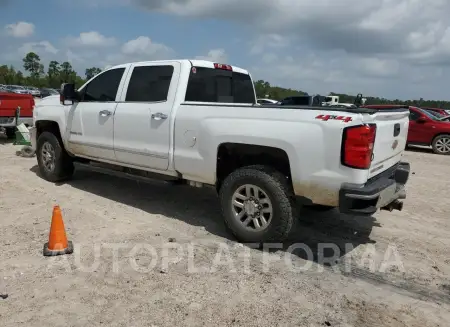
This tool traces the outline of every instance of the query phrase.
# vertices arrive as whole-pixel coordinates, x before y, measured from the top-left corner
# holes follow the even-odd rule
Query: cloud
[[[175,54],[174,50],[164,44],[155,42],[150,38],[146,36],[140,36],[123,43],[117,51],[106,55],[105,60],[103,60],[99,63],[102,67],[114,65],[128,62],[145,61],[169,59],[173,59]]]
[[[385,54],[400,56],[406,59],[427,58],[430,63],[437,58],[449,57],[448,35],[450,24],[448,17],[450,10],[450,0],[431,0],[427,1],[411,0],[373,0],[369,1],[353,0],[332,1],[328,0],[280,0],[276,1],[270,0],[163,0],[152,1],[140,0],[131,0],[132,4],[148,10],[168,13],[180,16],[212,18],[241,23],[250,27],[261,34],[276,35],[292,38],[298,43],[305,43],[313,48],[323,50],[332,50],[341,49],[348,53],[364,55]],[[254,51],[258,53],[258,45]]]
[[[259,36],[251,42],[250,54],[254,55],[258,55],[262,54],[265,50],[270,49],[279,49],[284,48],[290,45],[290,41],[288,37],[273,33],[268,34],[264,34]]]
[[[137,38],[129,41],[125,43],[122,47],[122,53],[133,56],[134,55],[138,55],[153,56],[159,53],[166,52],[170,52],[171,50],[170,48],[162,44],[153,42],[149,37],[144,36],[140,36]]]
[[[114,37],[107,37],[103,35],[96,31],[91,31],[89,32],[83,32],[77,37],[67,37],[65,43],[70,47],[107,47],[116,45],[118,43]]]
[[[19,47],[18,52],[21,55],[25,55],[30,52],[34,52],[40,55],[44,53],[50,54],[54,54],[53,55],[58,53],[58,49],[53,46],[53,44],[48,41],[41,41],[39,42],[29,42],[25,43]]]
[[[196,59],[211,61],[221,63],[227,63],[228,59],[228,55],[227,55],[225,50],[221,48],[219,49],[214,49],[210,50],[206,56],[197,56]]]
[[[6,33],[11,36],[18,38],[24,38],[32,36],[34,34],[35,28],[34,24],[26,22],[16,22],[18,23],[10,24],[5,26]]]

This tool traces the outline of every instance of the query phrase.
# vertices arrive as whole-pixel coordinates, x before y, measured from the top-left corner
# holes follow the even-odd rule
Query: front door
[[[80,90],[81,99],[73,105],[69,113],[69,117],[68,121],[70,125],[67,129],[69,132],[68,139],[69,150],[76,155],[100,159],[115,161],[115,156],[113,146],[114,113],[116,109],[117,105],[116,99],[121,82],[124,77],[125,67],[108,70],[102,73],[96,77]]]
[[[171,118],[171,113],[174,103],[181,65],[177,62],[169,62],[162,64],[132,64],[124,88],[122,98],[116,109],[114,117],[114,148],[117,161],[130,164],[139,167],[160,170],[168,170],[170,143],[173,122]]]

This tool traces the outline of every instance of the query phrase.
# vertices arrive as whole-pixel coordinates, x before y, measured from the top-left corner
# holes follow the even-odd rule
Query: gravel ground
[[[0,143],[0,326],[54,327],[59,326],[306,326],[406,326],[411,327],[448,326],[450,319],[450,219],[450,185],[447,181],[450,171],[450,157],[434,155],[425,150],[408,151],[405,156],[412,165],[414,173],[410,178],[403,212],[379,212],[370,218],[341,215],[337,212],[317,214],[301,209],[299,222],[290,240],[279,250],[261,251],[235,242],[224,230],[217,199],[213,191],[158,183],[145,184],[79,169],[71,182],[59,185],[48,183],[38,176],[35,158],[20,158],[14,153],[20,149],[2,139]],[[75,254],[50,258],[42,257],[42,246],[47,241],[52,208],[56,203],[61,206],[68,236],[75,245]]]

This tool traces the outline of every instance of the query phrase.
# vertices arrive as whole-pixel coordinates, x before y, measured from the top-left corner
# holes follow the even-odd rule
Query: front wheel
[[[222,211],[226,225],[230,232],[241,242],[251,242],[260,243],[286,240],[293,226],[295,206],[286,180],[282,174],[267,167],[255,166],[249,166],[237,170],[230,174],[224,181],[220,188],[219,194],[221,202]]]
[[[51,182],[58,182],[70,178],[74,171],[74,167],[72,158],[67,153],[62,146],[61,141],[53,133],[47,132],[43,132],[39,137],[37,141],[36,154],[41,175],[47,180]]]
[[[442,135],[436,136],[432,143],[432,146],[433,152],[437,154],[448,155],[450,154],[450,136],[449,134],[446,134]]]

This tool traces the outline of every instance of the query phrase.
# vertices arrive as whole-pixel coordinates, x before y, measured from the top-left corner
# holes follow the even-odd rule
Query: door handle
[[[107,117],[112,115],[112,112],[108,110],[103,110],[99,112],[99,115],[103,117]]]
[[[152,119],[160,121],[158,120],[164,120],[168,118],[169,117],[165,114],[158,112],[159,113],[152,114],[151,117]]]

